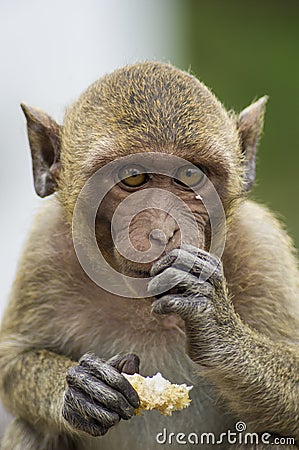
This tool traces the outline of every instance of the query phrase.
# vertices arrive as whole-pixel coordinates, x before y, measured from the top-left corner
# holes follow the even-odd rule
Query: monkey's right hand
[[[79,361],[78,365],[69,369],[66,378],[68,387],[65,392],[62,413],[65,420],[76,430],[85,432],[93,436],[105,435],[109,428],[117,424],[121,418],[128,421],[133,415],[135,410],[139,405],[139,399],[138,395],[126,378],[123,377],[120,372],[131,374],[135,373],[139,371],[139,360],[138,356],[131,354],[121,355],[117,355],[106,361],[98,357],[91,353],[86,353]]]

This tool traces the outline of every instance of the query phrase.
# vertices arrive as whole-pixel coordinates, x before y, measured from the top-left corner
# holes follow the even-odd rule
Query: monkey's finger
[[[97,379],[102,381],[109,386],[122,394],[134,408],[138,408],[140,403],[138,395],[126,378],[121,375],[116,369],[109,364],[105,362],[101,359],[90,353],[86,353],[88,354],[83,355],[79,361],[80,366],[87,368],[90,374],[94,375]]]
[[[210,282],[214,282],[221,283],[222,279],[222,267],[220,261],[217,261],[215,257],[206,252],[203,254],[200,253],[197,255],[194,250],[193,254],[184,250],[175,249],[163,257],[152,266],[151,271],[151,276],[155,276],[171,266],[191,273],[198,277],[198,281],[210,279]]]
[[[166,268],[174,264],[178,257],[180,256],[180,260],[185,260],[183,259],[188,258],[188,263],[189,267],[193,265],[199,257],[203,261],[209,261],[212,265],[216,267],[219,265],[220,261],[218,258],[212,255],[204,250],[188,244],[183,244],[180,248],[174,249],[165,255],[153,264],[150,274],[154,276],[159,273]]]
[[[83,392],[78,389],[74,388],[68,388],[65,394],[64,399],[64,404],[66,409],[70,408],[81,416],[83,420],[87,420],[94,419],[98,421],[103,428],[108,428],[114,425],[120,421],[120,415],[114,411],[108,410],[102,405],[86,396]]]
[[[122,393],[117,390],[111,388],[103,382],[92,375],[86,368],[79,366],[70,368],[67,374],[67,382],[70,388],[74,390],[79,390],[83,396],[87,394],[110,411],[114,411],[126,420],[132,417],[136,408],[126,399]],[[134,391],[136,395],[138,394]],[[139,400],[138,405],[139,407]]]
[[[209,303],[207,297],[200,297],[192,298],[181,295],[176,294],[172,295],[166,295],[155,301],[152,305],[152,312],[159,314],[167,314],[174,313],[179,315],[184,320],[191,318],[196,317],[207,309]]]
[[[153,277],[160,273],[167,268],[173,265],[173,264],[178,257],[179,255],[180,250],[178,249],[173,249],[168,253],[166,254],[153,264],[150,271],[150,275]]]
[[[219,258],[215,255],[213,255],[205,250],[201,248],[196,247],[190,244],[182,244],[181,249],[184,250],[189,253],[204,260],[208,261],[215,266],[219,265],[221,262]]]
[[[182,244],[181,251],[185,253],[183,253],[183,263],[186,258],[186,264],[190,265],[195,257],[195,261],[191,271],[193,273],[200,276],[200,279],[210,279],[214,282],[221,283],[223,278],[222,262],[218,257],[202,249],[193,246],[188,244]],[[185,256],[187,252],[188,256]]]
[[[212,298],[214,294],[213,286],[209,283],[199,283],[198,279],[196,276],[173,267],[165,269],[165,271],[155,276],[148,284],[148,292],[150,296],[155,296],[161,294],[161,292],[165,292],[169,291],[173,288],[182,293],[187,294],[189,290],[192,293],[199,293],[203,296],[206,296]]]
[[[108,360],[106,362],[120,372],[122,372],[133,375],[133,374],[138,373],[139,373],[139,370],[140,360],[138,356],[134,354],[120,354],[114,356]]]
[[[147,288],[150,296],[155,296],[160,294],[166,292],[175,287],[177,289],[181,288],[185,292],[187,288],[198,281],[196,277],[191,274],[175,268],[171,267],[167,268],[161,273],[152,278],[148,284]]]
[[[62,414],[65,420],[76,430],[85,432],[95,437],[97,436],[101,436],[107,433],[109,427],[106,428],[101,425],[97,420],[93,419],[86,419],[82,417],[79,413],[75,411],[71,405],[63,406]]]
[[[207,280],[211,283],[221,283],[223,275],[222,274],[222,268],[221,264],[215,265],[215,261],[214,257],[209,258],[205,256],[204,260],[201,256],[196,257],[186,252],[182,251],[181,258],[174,262],[173,266],[182,270],[188,271],[197,277],[199,282]]]

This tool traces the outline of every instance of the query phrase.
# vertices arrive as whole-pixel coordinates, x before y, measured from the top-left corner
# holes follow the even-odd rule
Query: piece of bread
[[[164,415],[172,415],[172,411],[180,410],[188,407],[191,401],[189,397],[189,392],[193,386],[188,386],[185,384],[178,385],[174,384],[162,377],[162,376],[159,372],[151,377],[144,377],[138,374],[130,375],[123,373],[122,374],[130,383],[137,392],[140,399],[140,407],[135,412],[135,414],[139,414],[143,410],[150,410],[155,409]]]

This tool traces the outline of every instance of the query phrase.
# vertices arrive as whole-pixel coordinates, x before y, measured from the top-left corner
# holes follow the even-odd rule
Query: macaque
[[[0,394],[5,407],[15,416],[3,439],[1,450],[136,449],[182,448],[192,447],[230,449],[299,448],[299,324],[298,271],[292,242],[273,215],[264,207],[247,198],[255,178],[255,154],[263,126],[266,97],[258,99],[238,115],[227,111],[206,86],[188,73],[159,62],[145,62],[121,68],[95,81],[67,111],[62,126],[38,108],[22,105],[26,118],[32,158],[35,190],[40,197],[55,195],[45,201],[34,223],[20,263],[2,323],[0,354]],[[93,221],[96,243],[105,263],[124,278],[146,283],[146,289],[140,297],[124,283],[117,284],[107,270],[107,290],[91,278],[78,259],[90,232],[89,222],[84,229],[84,215],[73,221],[82,190],[90,178],[110,164],[117,169],[117,176],[98,207]],[[139,372],[145,376],[159,372],[172,382],[192,385],[190,407],[167,418],[154,411],[135,416],[139,396],[122,374]],[[109,178],[104,176],[93,183],[90,198],[96,197]],[[73,237],[77,227],[81,244],[75,249]],[[133,205],[145,205],[129,219]],[[218,193],[219,205],[210,200],[213,190]],[[87,241],[86,260],[94,261]],[[226,233],[223,251],[219,250],[224,228]],[[142,260],[142,255],[152,251],[155,257]],[[252,433],[255,440],[245,441],[245,433]],[[140,256],[135,258],[126,257],[135,252]],[[217,245],[211,250],[214,235]],[[220,220],[219,207],[225,219]],[[230,430],[230,439],[223,435]],[[181,213],[183,203],[187,209]]]

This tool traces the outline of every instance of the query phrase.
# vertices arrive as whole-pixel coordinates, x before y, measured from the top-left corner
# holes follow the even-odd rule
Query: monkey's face
[[[205,169],[173,155],[150,153],[140,153],[114,162],[110,173],[112,186],[103,197],[96,215],[96,234],[98,244],[106,259],[115,269],[127,275],[138,276],[148,275],[150,269],[154,261],[174,248],[178,248],[183,244],[191,244],[208,250],[212,239],[216,240],[219,234],[217,228],[225,229],[225,214],[221,200]],[[107,176],[103,174],[102,180]]]

